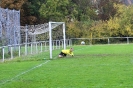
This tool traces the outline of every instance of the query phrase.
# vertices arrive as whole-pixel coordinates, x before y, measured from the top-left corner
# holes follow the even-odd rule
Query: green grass
[[[53,51],[53,57],[57,59],[50,60],[49,57],[49,53],[43,53],[36,55],[32,56],[22,57],[16,58],[11,61],[7,61],[3,63],[0,63],[0,88],[133,88],[133,83],[132,85],[133,79],[133,44],[128,44],[130,45],[107,45],[77,46],[73,46],[74,48],[74,52],[75,56],[73,57],[68,56],[64,58],[56,58],[60,52],[60,50]]]

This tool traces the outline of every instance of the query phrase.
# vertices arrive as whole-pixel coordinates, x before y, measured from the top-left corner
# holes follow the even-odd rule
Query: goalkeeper
[[[65,57],[66,57],[66,55],[74,56],[73,52],[73,48],[69,48],[71,49],[62,50],[60,54],[59,55],[60,58]]]

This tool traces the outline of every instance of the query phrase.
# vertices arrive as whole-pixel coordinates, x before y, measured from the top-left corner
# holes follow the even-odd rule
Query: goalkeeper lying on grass
[[[62,50],[60,54],[59,55],[60,58],[65,57],[66,57],[66,55],[74,56],[73,52],[73,48],[69,48],[71,49]]]

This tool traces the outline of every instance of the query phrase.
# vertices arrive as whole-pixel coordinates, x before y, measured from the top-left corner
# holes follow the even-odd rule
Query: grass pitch
[[[74,52],[75,56],[73,57],[68,56],[64,58],[59,58],[57,57],[60,52],[60,50],[53,51],[53,55],[54,59],[52,60],[49,59],[49,52],[45,53],[42,53],[38,55],[24,57],[13,59],[15,60],[4,62],[6,63],[0,63],[0,88],[133,88],[133,83],[132,85],[133,79],[133,46],[132,44],[126,45],[102,45],[82,46],[73,46],[74,48]]]

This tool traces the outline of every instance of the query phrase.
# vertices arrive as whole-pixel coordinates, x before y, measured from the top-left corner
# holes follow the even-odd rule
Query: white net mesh
[[[0,8],[0,42],[1,44],[0,45],[6,45],[19,44],[20,42],[20,11],[6,9]]]
[[[49,23],[45,23],[45,24],[32,25],[24,26],[19,27],[22,29],[20,30],[24,32],[28,31],[28,34],[31,35],[36,35],[45,33],[49,31]],[[52,24],[52,29],[53,29],[62,24],[63,23],[54,23],[56,24]]]

